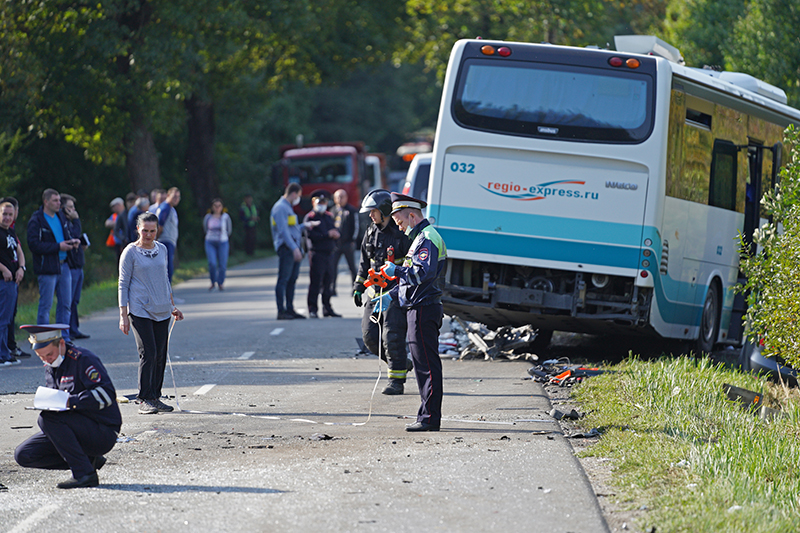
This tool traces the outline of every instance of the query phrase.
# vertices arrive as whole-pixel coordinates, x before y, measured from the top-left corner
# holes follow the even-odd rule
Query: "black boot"
[[[402,395],[404,392],[404,384],[399,381],[391,380],[387,386],[382,390],[382,394],[387,395]]]

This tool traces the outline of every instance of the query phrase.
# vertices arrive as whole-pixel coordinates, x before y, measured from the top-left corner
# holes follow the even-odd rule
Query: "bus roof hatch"
[[[616,35],[614,39],[616,51],[634,53],[658,56],[677,64],[684,65],[684,60],[678,49],[655,36],[639,35]]]

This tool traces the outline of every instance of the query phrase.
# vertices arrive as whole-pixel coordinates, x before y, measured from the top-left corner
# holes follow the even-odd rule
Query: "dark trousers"
[[[278,277],[275,290],[277,307],[279,313],[286,312],[294,310],[293,301],[295,289],[296,281],[298,277],[301,263],[294,260],[293,251],[285,245],[281,245],[277,251],[279,258],[279,268]]]
[[[10,361],[15,357],[10,351],[8,342],[9,326],[12,322],[18,293],[18,285],[13,281],[0,280],[0,361]]]
[[[248,255],[253,255],[255,250],[256,244],[256,227],[246,225],[244,229],[245,233],[244,245],[245,253]]]
[[[166,362],[170,319],[158,321],[130,315],[131,328],[134,334],[139,357],[138,385],[139,389],[138,398],[145,400],[158,400],[161,396]]]
[[[103,455],[112,449],[116,442],[117,435],[113,428],[99,423],[77,411],[52,412],[43,410],[38,419],[38,424],[41,430],[18,446],[15,451],[15,459],[20,466],[33,468],[65,470],[70,469],[74,478],[79,478],[95,472],[91,462],[94,457]]]
[[[362,337],[366,346],[373,354],[378,355],[380,350],[380,356],[387,364],[389,368],[389,379],[403,383],[406,381],[407,369],[407,356],[406,343],[407,323],[406,313],[393,301],[388,309],[380,314],[373,314],[374,304],[371,300],[365,304],[364,313],[362,319]],[[380,322],[372,322],[373,316]]]
[[[311,251],[308,255],[309,259],[310,281],[307,298],[307,305],[310,313],[316,313],[318,310],[318,298],[321,292],[323,309],[325,313],[332,311],[330,300],[332,295],[331,286],[332,269],[331,266],[331,254]]]
[[[72,278],[72,297],[70,317],[70,335],[72,338],[79,333],[79,325],[78,306],[80,302],[84,277],[84,272],[82,268],[78,269],[72,269],[70,270]]]
[[[351,274],[350,283],[347,285],[349,290],[356,278],[357,272],[354,255],[355,244],[351,242],[337,245],[332,257],[332,280],[331,285],[332,293],[336,293],[336,284],[338,276],[338,267],[341,257],[344,256]]]
[[[13,354],[18,348],[15,338],[17,331],[15,320],[16,318],[18,307],[18,295],[15,301],[11,321],[8,326],[7,345],[9,352]]]
[[[439,426],[441,421],[441,408],[443,393],[442,363],[438,353],[438,342],[439,332],[442,324],[443,308],[441,304],[436,304],[407,309],[407,336],[417,382],[421,398],[421,403],[416,421]]]

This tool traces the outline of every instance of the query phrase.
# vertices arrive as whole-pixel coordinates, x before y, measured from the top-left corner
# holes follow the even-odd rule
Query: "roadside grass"
[[[118,307],[117,286],[117,276],[83,287],[79,309],[79,315],[83,317],[102,310]],[[35,285],[21,290],[16,325],[36,324],[38,307],[38,289]],[[208,261],[204,258],[181,261],[173,276],[173,286],[180,282],[208,273]],[[229,268],[248,261],[268,257],[274,255],[274,251],[263,249],[257,249],[253,256],[248,256],[242,251],[237,250],[231,253],[228,264]],[[55,316],[56,300],[54,300],[50,319],[51,323],[55,322]],[[19,330],[16,337],[18,343],[28,338]],[[23,350],[28,351],[29,345],[19,344]]]
[[[572,393],[587,414],[580,424],[587,428],[598,427],[603,437],[583,455],[610,458],[614,465],[612,479],[619,502],[630,509],[646,508],[647,512],[639,525],[646,531],[655,526],[658,532],[797,532],[800,515],[800,405],[797,391],[777,386],[763,378],[729,369],[706,358],[683,357],[645,362],[633,357],[610,368],[611,372],[587,380]],[[766,403],[774,407],[780,406],[785,416],[766,421],[726,399],[724,383],[763,393]]]

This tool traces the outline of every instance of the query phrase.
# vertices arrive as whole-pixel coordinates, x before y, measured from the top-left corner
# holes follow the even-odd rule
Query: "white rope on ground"
[[[172,316],[172,323],[169,330],[167,342],[167,350],[166,355],[170,370],[172,378],[174,390],[176,404],[178,411],[182,411],[182,410],[179,404],[178,394],[174,372],[169,352],[169,348],[173,329],[177,320]]]
[[[352,423],[353,426],[363,426],[367,424],[371,418],[374,396],[382,376],[381,361],[381,355],[383,350],[382,341],[381,319],[383,312],[381,308],[377,315],[370,316],[370,321],[377,324],[379,333],[378,352],[378,373],[376,381],[373,388],[369,403],[369,408],[367,420],[360,423]],[[173,366],[171,361],[169,348],[172,334],[175,324],[177,321],[173,316],[169,331],[167,342],[167,362],[169,366],[173,384],[176,405],[178,411],[183,412],[180,406]],[[187,413],[198,414],[216,414],[202,411],[186,411]],[[300,421],[304,422],[317,423],[317,422],[309,420],[294,419],[293,421]],[[378,302],[383,295],[383,288],[380,289]],[[260,416],[259,418],[281,419],[278,417],[268,417]],[[233,413],[233,415],[244,416],[249,416],[245,414]],[[323,423],[327,425],[337,425],[332,423]]]
[[[375,393],[380,382],[382,374],[381,363],[381,354],[383,350],[382,341],[382,335],[381,318],[383,311],[382,307],[378,312],[377,317],[373,313],[370,317],[370,321],[377,324],[379,333],[378,352],[378,374],[369,402],[369,410],[367,420],[361,423],[353,423],[352,426],[362,426],[367,424],[371,420],[372,407]],[[378,302],[380,303],[383,295],[383,287],[379,294]]]

